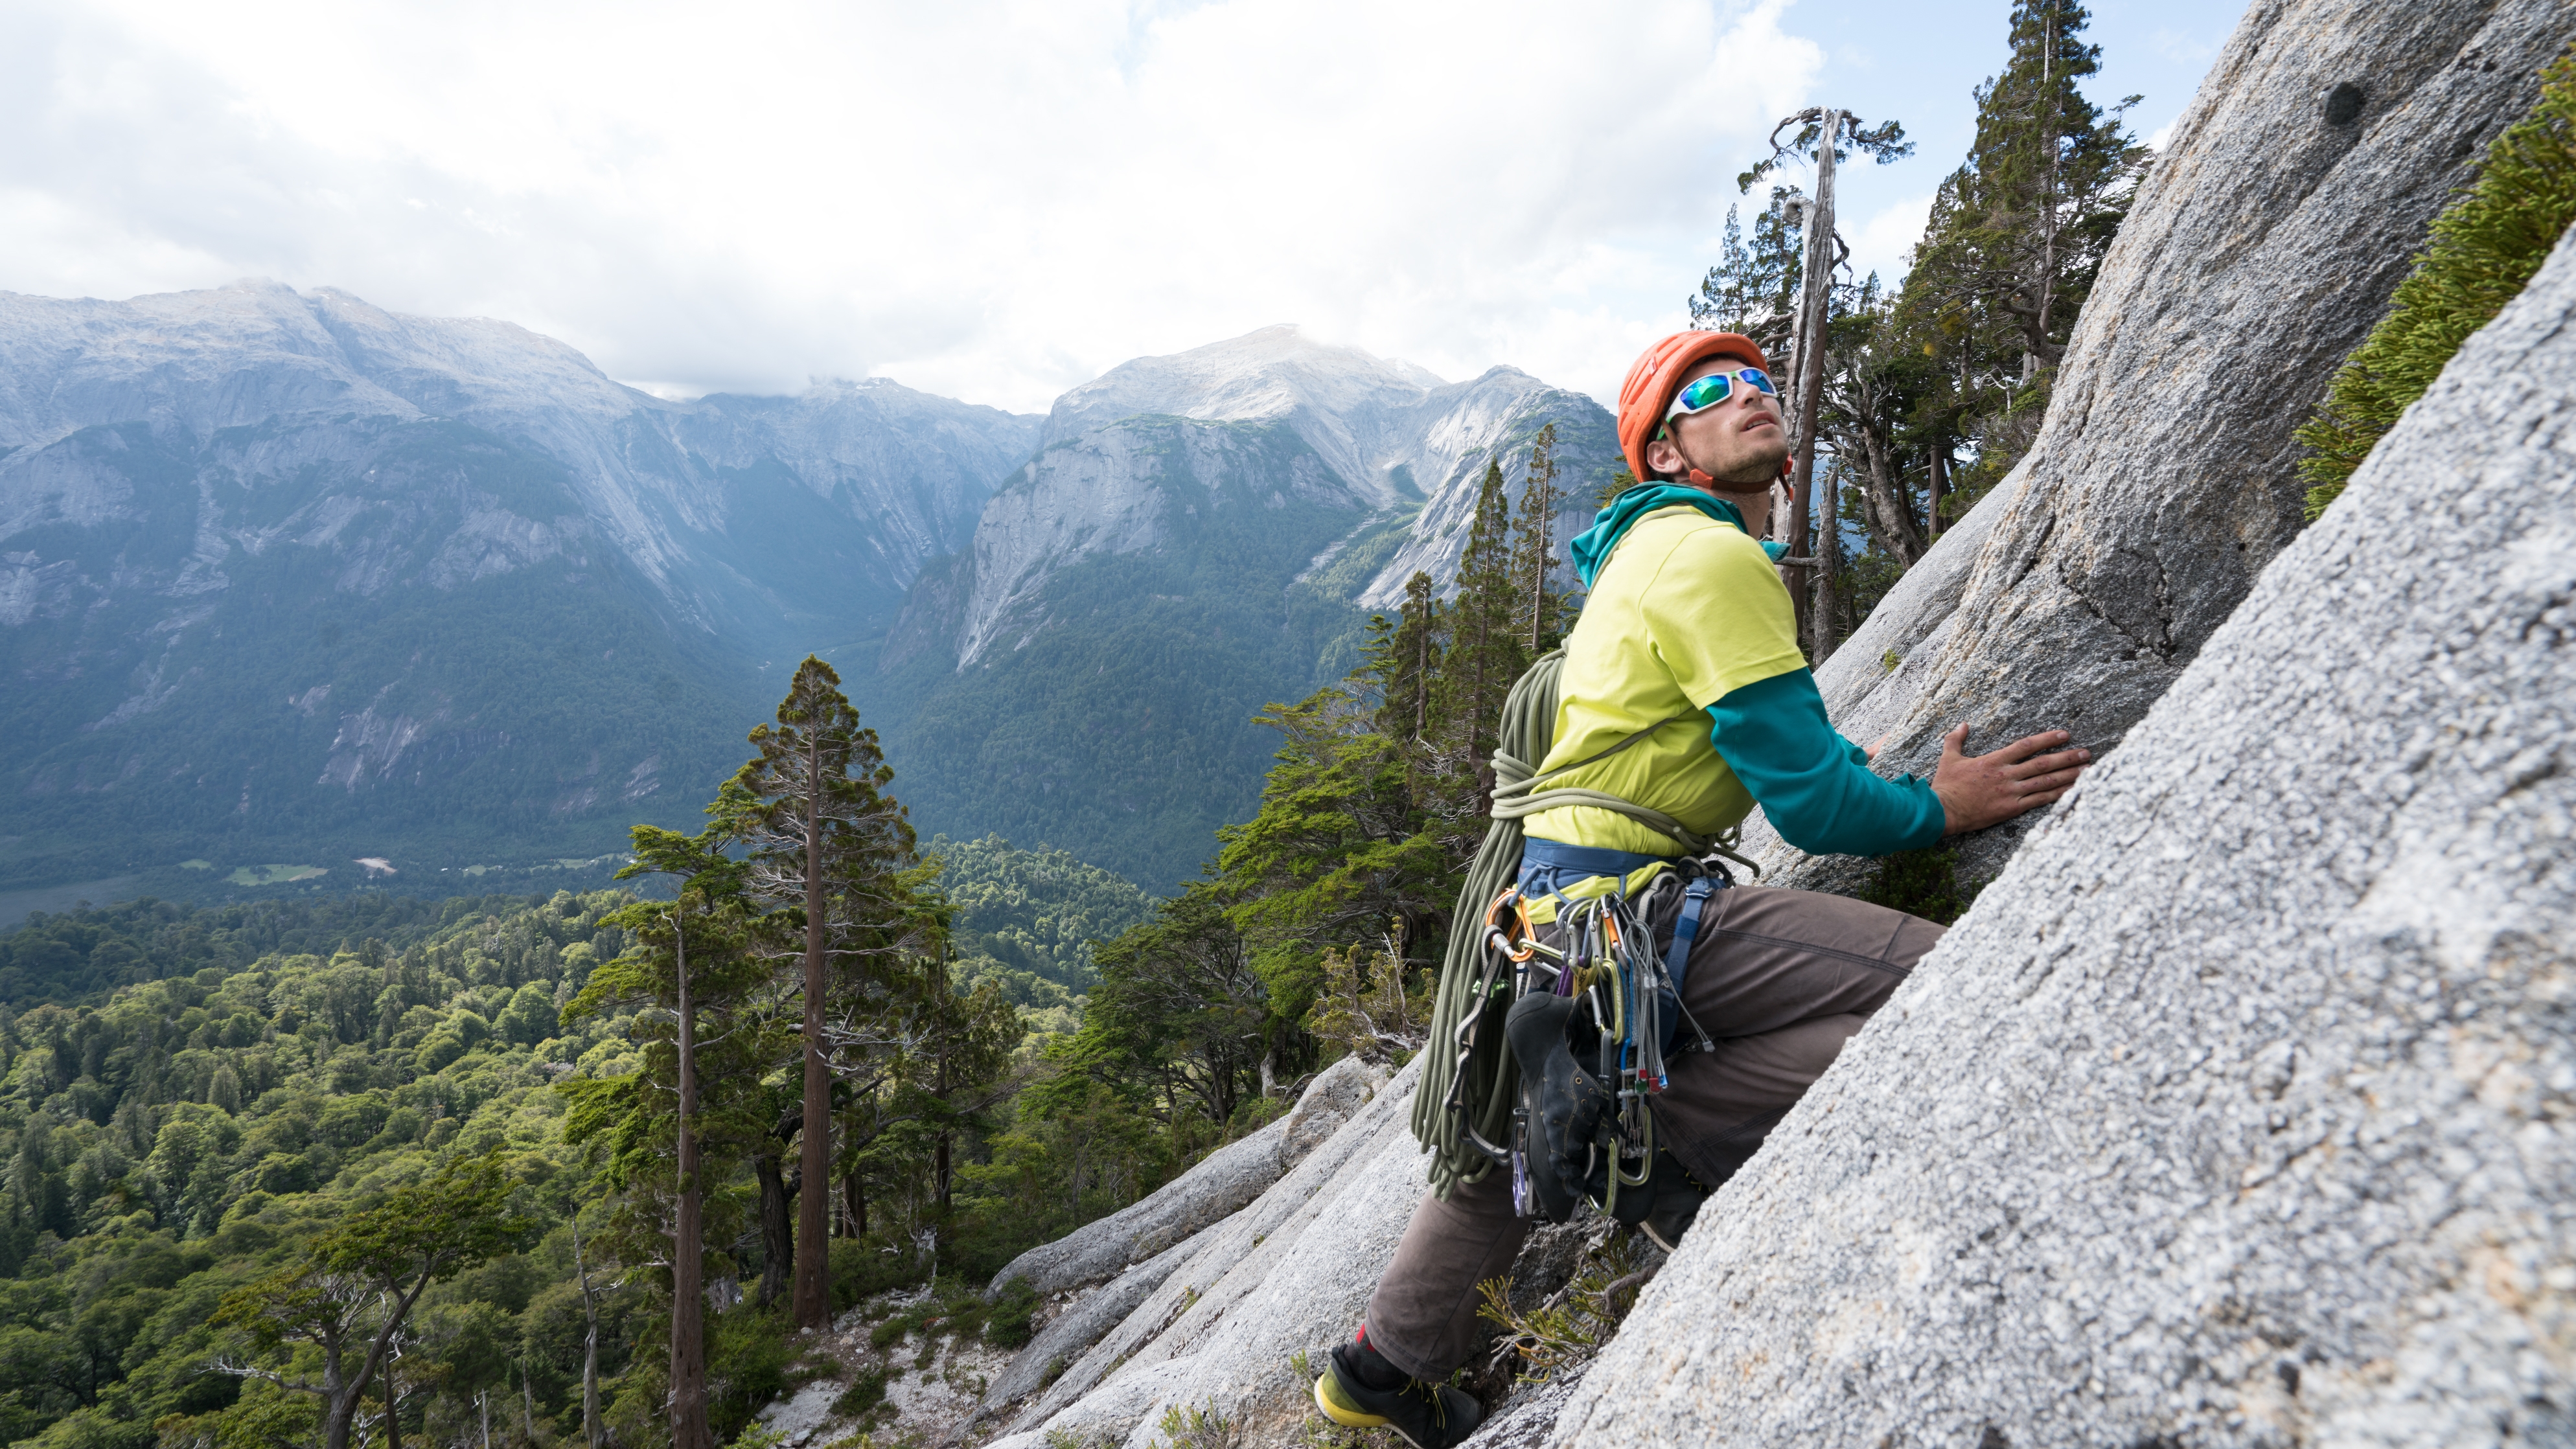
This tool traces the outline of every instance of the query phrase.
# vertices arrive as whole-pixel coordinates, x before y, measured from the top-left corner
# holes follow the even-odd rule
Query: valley
[[[1198,870],[1215,826],[1248,812],[1276,739],[1251,716],[1348,671],[1369,612],[1389,606],[1416,568],[1446,579],[1464,543],[1475,481],[1489,462],[1525,467],[1529,439],[1556,424],[1568,497],[1588,500],[1616,459],[1607,416],[1591,400],[1502,367],[1462,384],[1278,327],[1169,357],[1135,359],[1064,395],[1043,419],[925,395],[885,380],[819,381],[800,396],[663,399],[614,382],[569,347],[502,322],[397,316],[339,291],[250,284],[115,303],[0,296],[0,705],[0,894],[105,880],[171,900],[324,893],[361,885],[404,893],[603,887],[636,821],[684,827],[733,767],[797,658],[831,659],[898,771],[897,791],[924,832],[1053,844],[1161,892]]]

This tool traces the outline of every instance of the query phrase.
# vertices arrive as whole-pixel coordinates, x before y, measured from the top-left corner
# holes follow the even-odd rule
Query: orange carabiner
[[[1486,945],[1516,963],[1526,962],[1535,955],[1534,933],[1527,918],[1525,901],[1521,900],[1518,888],[1508,887],[1498,895],[1485,914],[1487,930]],[[1513,949],[1512,935],[1495,920],[1507,902],[1512,904],[1516,923],[1519,927],[1522,943],[1518,950]]]

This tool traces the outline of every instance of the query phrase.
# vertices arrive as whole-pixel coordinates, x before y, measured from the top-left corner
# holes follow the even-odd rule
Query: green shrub
[[[1013,1278],[989,1307],[986,1317],[986,1338],[995,1346],[1014,1349],[1025,1346],[1033,1336],[1032,1317],[1040,1302],[1037,1293],[1025,1278]]]
[[[2299,464],[2299,476],[2306,482],[2305,517],[2312,522],[2340,495],[2353,471],[2406,408],[2423,395],[2467,337],[2493,319],[2533,276],[2576,216],[2576,53],[2569,53],[2544,70],[2542,98],[2532,114],[2493,141],[2473,187],[2432,222],[2432,243],[2394,294],[2389,312],[2340,368],[2315,416],[2295,435],[2312,453]]]
[[[827,1257],[827,1274],[835,1314],[846,1311],[878,1288],[872,1280],[876,1270],[876,1259],[881,1256],[869,1250],[862,1240],[849,1238],[830,1239]]]
[[[861,1420],[884,1402],[887,1379],[886,1370],[879,1368],[860,1375],[836,1400],[832,1410],[833,1417],[846,1420]]]
[[[790,1367],[797,1356],[792,1325],[782,1308],[760,1309],[747,1305],[710,1317],[707,1326],[710,1423],[717,1441],[730,1442],[760,1411],[790,1387]]]
[[[1947,926],[1963,914],[1981,887],[1962,888],[1956,876],[1957,853],[1946,846],[1899,852],[1879,858],[1872,881],[1855,895],[1860,899],[1898,910]]]

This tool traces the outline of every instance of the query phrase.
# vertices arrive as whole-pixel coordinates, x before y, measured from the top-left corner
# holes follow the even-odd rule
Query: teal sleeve
[[[1832,730],[1810,670],[1802,668],[1734,690],[1709,706],[1714,747],[1786,841],[1807,853],[1875,856],[1935,845],[1944,833],[1945,811],[1929,784],[1910,775],[1891,781],[1872,772],[1865,752]]]

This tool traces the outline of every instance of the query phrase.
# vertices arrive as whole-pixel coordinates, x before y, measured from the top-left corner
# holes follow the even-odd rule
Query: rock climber
[[[1866,752],[1835,733],[1797,639],[1793,604],[1763,539],[1790,443],[1762,349],[1736,333],[1682,332],[1658,340],[1635,362],[1621,388],[1618,439],[1635,478],[1570,545],[1589,596],[1565,647],[1553,743],[1539,773],[1582,764],[1549,784],[1598,791],[1716,837],[1759,805],[1782,838],[1808,853],[1873,856],[1926,847],[2058,800],[2092,758],[2059,730],[2028,736],[1985,755],[1966,755],[1967,726],[1950,729],[1931,780],[1876,775]],[[1944,932],[1939,924],[1843,896],[1750,885],[1715,890],[1688,945],[1679,1004],[1714,1046],[1671,1058],[1668,1089],[1652,1100],[1655,1132],[1692,1181],[1687,1212],[1730,1177]],[[1352,1340],[1335,1348],[1315,1390],[1319,1408],[1344,1426],[1391,1426],[1420,1449],[1445,1449],[1473,1432],[1483,1408],[1447,1380],[1479,1345],[1479,1282],[1508,1275],[1531,1224],[1516,1213],[1509,1173],[1493,1171],[1422,1198]],[[1530,815],[1520,874],[1540,940],[1548,941],[1554,903],[1642,889],[1677,862],[1675,841],[1628,812],[1570,804]],[[1689,1221],[1660,1214],[1644,1226],[1668,1246]],[[1660,729],[1657,723],[1705,714],[1708,727]],[[1594,760],[1641,731],[1650,737]]]

